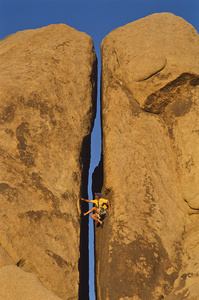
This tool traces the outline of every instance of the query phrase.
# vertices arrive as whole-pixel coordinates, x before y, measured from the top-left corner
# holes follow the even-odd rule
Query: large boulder
[[[199,37],[195,29],[183,19],[168,13],[163,13],[149,16],[112,31],[102,42],[102,111],[104,179],[102,194],[111,201],[112,211],[102,230],[96,230],[96,281],[98,299],[125,300],[151,300],[167,298],[180,299],[188,295],[196,300],[195,295],[199,296],[199,287],[194,283],[199,279],[198,252],[198,218],[197,214],[199,207],[199,96]]]
[[[37,29],[19,32],[4,39],[0,42],[0,58],[1,66],[0,83],[1,87],[0,98],[0,204],[0,268],[7,265],[14,264],[26,271],[34,273],[40,280],[44,286],[63,299],[79,299],[79,290],[88,294],[87,238],[86,234],[87,220],[84,225],[85,235],[82,239],[81,226],[81,213],[80,198],[82,193],[85,198],[87,182],[90,152],[90,135],[95,114],[96,88],[96,58],[92,40],[89,36],[66,25],[60,24]],[[80,260],[80,251],[85,252],[84,261]],[[80,284],[80,277],[85,280],[84,284]],[[85,267],[81,275],[78,273]]]

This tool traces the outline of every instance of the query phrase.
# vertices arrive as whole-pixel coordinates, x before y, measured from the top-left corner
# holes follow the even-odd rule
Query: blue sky
[[[144,17],[153,13],[164,12],[170,12],[183,18],[194,26],[199,33],[199,0],[91,0],[4,0],[0,0],[0,39],[15,32],[27,29],[33,29],[53,24],[64,23],[80,31],[86,32],[93,39],[99,64],[98,68],[100,74],[100,45],[103,38],[111,31],[116,28]],[[101,145],[99,112],[96,119],[95,127],[92,135],[91,172],[97,164],[100,158]],[[93,229],[90,225],[90,244],[93,244]],[[94,291],[91,287],[90,299],[95,300]],[[93,265],[93,253],[91,250],[90,261]],[[93,197],[89,189],[89,198]],[[98,84],[98,99],[100,89]],[[99,110],[99,100],[98,102],[98,112]]]

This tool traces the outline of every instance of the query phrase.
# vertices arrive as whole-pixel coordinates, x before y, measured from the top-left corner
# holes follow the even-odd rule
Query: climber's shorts
[[[103,209],[105,208],[101,207],[99,209],[99,216],[101,217],[99,218],[108,216],[108,209]]]

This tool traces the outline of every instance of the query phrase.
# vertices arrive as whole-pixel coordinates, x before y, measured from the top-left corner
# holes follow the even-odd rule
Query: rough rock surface
[[[16,266],[11,265],[9,266],[5,266],[0,269],[0,280],[1,284],[0,293],[0,299],[19,300],[62,300],[44,287],[35,275],[24,271]]]
[[[102,111],[104,172],[103,195],[110,200],[112,208],[111,214],[105,223],[103,230],[96,229],[96,280],[98,300],[128,300],[185,299],[199,299],[199,286],[195,283],[199,280],[198,247],[199,176],[199,37],[195,29],[184,20],[169,13],[151,15],[113,31],[102,41]]]
[[[87,172],[89,160],[90,134],[95,113],[95,105],[96,59],[92,39],[84,33],[80,32],[64,24],[48,26],[40,29],[23,31],[7,37],[0,42],[0,60],[1,64],[0,83],[1,88],[0,95],[0,206],[0,267],[14,264],[26,271],[35,273],[45,287],[63,299],[78,299],[79,281],[79,271],[82,267],[80,259],[80,250],[83,246],[80,241],[81,209],[79,200],[87,184]],[[85,268],[83,276],[87,282],[87,272]],[[87,253],[84,258],[86,263]],[[87,287],[85,283],[85,289],[87,293]]]

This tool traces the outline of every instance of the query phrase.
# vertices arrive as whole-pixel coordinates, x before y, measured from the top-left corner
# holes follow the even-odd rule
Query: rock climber
[[[84,214],[85,217],[88,214],[93,213],[91,216],[93,220],[97,221],[101,225],[101,229],[102,227],[103,229],[104,219],[108,214],[110,211],[110,204],[109,200],[102,198],[102,197],[101,193],[95,193],[95,198],[94,200],[90,200],[82,198],[81,199],[81,200],[95,204],[95,206],[91,209],[85,213]]]

